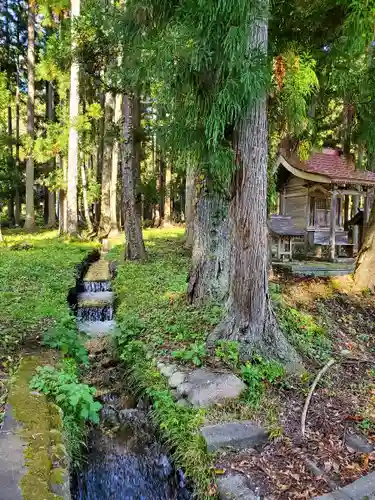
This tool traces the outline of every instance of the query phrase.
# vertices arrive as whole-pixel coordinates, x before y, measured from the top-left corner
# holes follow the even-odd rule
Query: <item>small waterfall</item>
[[[95,292],[110,291],[112,290],[110,280],[105,280],[107,281],[83,281],[83,291],[86,292]]]
[[[77,319],[81,321],[100,321],[100,322],[112,320],[114,316],[113,305],[105,305],[101,306],[97,306],[79,306],[77,312]]]

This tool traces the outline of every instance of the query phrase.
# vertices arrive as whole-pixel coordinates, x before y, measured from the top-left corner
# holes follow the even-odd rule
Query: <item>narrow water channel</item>
[[[123,369],[115,358],[108,337],[115,327],[113,306],[114,300],[111,288],[109,268],[107,261],[101,260],[91,265],[84,278],[77,286],[77,320],[79,328],[90,336],[88,344],[90,366],[85,376],[86,381],[97,388],[99,398],[103,405],[100,424],[90,434],[86,462],[79,471],[73,471],[72,484],[72,500],[187,500],[193,497],[186,486],[183,472],[175,470],[163,447],[158,441],[148,416],[148,407],[143,401],[137,402],[126,390],[127,382]]]

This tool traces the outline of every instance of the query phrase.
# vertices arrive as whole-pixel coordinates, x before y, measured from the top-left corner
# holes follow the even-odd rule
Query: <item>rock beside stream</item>
[[[208,407],[225,401],[238,399],[246,389],[245,383],[231,372],[221,372],[215,371],[205,368],[199,368],[192,370],[185,369],[174,364],[157,363],[157,366],[161,374],[165,376],[168,380],[168,385],[174,390],[178,400],[186,401],[191,405],[197,407]]]

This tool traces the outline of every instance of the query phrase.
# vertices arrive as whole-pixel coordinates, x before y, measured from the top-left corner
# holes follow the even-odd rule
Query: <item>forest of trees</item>
[[[0,62],[0,203],[2,224],[33,230],[37,224],[59,228],[60,234],[104,237],[125,230],[127,259],[146,259],[142,227],[186,223],[185,247],[193,252],[188,287],[188,300],[197,304],[208,298],[227,302],[226,315],[210,339],[224,338],[240,340],[244,357],[255,350],[291,363],[299,359],[277,326],[268,292],[268,239],[266,219],[275,202],[274,164],[280,143],[305,158],[313,148],[328,144],[354,156],[358,167],[375,171],[375,55],[374,22],[375,2],[359,0],[280,0],[269,4],[268,0],[115,0],[39,0],[1,0],[0,10],[2,15]],[[371,255],[372,238],[363,250]],[[375,219],[372,213],[369,235]]]

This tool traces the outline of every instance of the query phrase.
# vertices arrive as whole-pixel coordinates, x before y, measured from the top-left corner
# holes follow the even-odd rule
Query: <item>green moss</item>
[[[51,354],[46,353],[42,356],[29,356],[21,360],[19,369],[11,388],[8,400],[12,408],[13,414],[16,419],[22,426],[21,434],[27,444],[24,452],[26,472],[22,478],[20,484],[24,500],[52,500],[60,498],[50,491],[50,474],[52,465],[49,452],[51,444],[50,429],[50,414],[49,407],[45,395],[29,391],[29,382],[39,364],[54,362]]]
[[[58,484],[63,484],[64,480],[64,477],[66,473],[66,469],[60,467],[56,467],[51,470],[50,477],[50,482],[55,485]]]
[[[61,430],[63,429],[63,413],[60,407],[54,403],[50,402],[51,403],[48,403],[49,412],[50,426],[51,428],[55,428]]]
[[[67,451],[64,445],[65,444],[59,443],[61,444],[52,445],[51,448],[50,453],[51,459],[54,463],[57,462],[61,465],[67,465],[65,463],[67,459]]]
[[[63,441],[62,433],[60,430],[56,429],[51,429],[50,432],[50,439],[52,443],[56,445],[62,443]]]

